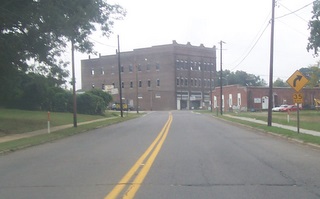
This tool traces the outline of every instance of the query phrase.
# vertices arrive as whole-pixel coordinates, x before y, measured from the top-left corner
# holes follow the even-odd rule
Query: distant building
[[[227,86],[223,86],[222,105],[224,111],[242,110],[243,111],[264,110],[268,110],[268,98],[269,88],[267,87],[244,86],[238,85],[229,85]],[[279,106],[283,104],[294,104],[293,99],[293,94],[296,93],[291,87],[274,87],[273,90],[273,103],[274,107]],[[320,99],[320,88],[304,88],[300,91],[303,95],[303,101],[302,106],[306,108],[313,107],[315,104],[314,99]],[[213,107],[217,109],[220,105],[220,87],[216,87],[212,92],[213,102]]]
[[[119,86],[122,86],[122,96],[124,100],[134,107],[139,107],[139,110],[163,110],[186,109],[197,109],[201,107],[208,107],[210,103],[210,89],[212,89],[213,81],[216,74],[216,50],[215,46],[211,48],[205,47],[201,44],[200,46],[193,46],[189,43],[185,45],[179,44],[175,41],[171,44],[154,46],[147,48],[135,49],[129,52],[121,52],[121,65],[120,69],[122,82],[119,85],[119,72],[117,55],[98,56],[99,58],[81,60],[82,82],[82,90],[88,90],[95,88],[111,91],[114,97],[114,101],[119,102]]]

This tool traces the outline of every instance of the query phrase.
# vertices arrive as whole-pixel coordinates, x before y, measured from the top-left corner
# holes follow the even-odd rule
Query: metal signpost
[[[287,81],[287,83],[297,92],[293,94],[293,100],[297,105],[297,132],[300,133],[300,125],[299,108],[299,104],[302,104],[303,102],[303,94],[298,92],[310,81],[298,70],[291,75]]]

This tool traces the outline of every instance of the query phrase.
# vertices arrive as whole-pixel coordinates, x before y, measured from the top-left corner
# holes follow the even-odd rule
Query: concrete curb
[[[318,149],[320,149],[320,145],[315,144],[303,141],[298,139],[292,138],[278,134],[268,131],[262,130],[264,129],[259,129],[254,127],[239,123],[230,121],[225,119],[214,116],[212,116],[213,118],[218,119],[222,121],[227,122],[231,124],[240,126],[251,129],[257,131],[258,131],[261,133],[267,134],[273,136],[279,137],[280,138],[298,143],[304,145]],[[266,124],[265,122],[260,120],[255,120],[260,122],[256,122],[254,123]],[[241,120],[241,117],[238,117],[232,116],[232,118],[239,119]],[[246,120],[249,122],[254,122],[253,119],[250,121]],[[282,127],[274,126],[280,128]],[[275,124],[277,123],[273,123],[273,125]],[[292,129],[288,129],[286,130],[290,130]],[[316,132],[319,133],[320,135],[320,132]],[[263,123],[260,123],[261,121]],[[286,125],[281,125],[284,126]],[[306,134],[308,133],[303,133]],[[317,135],[312,135],[315,136]],[[227,116],[226,114],[225,116]],[[280,125],[279,123],[278,125]]]

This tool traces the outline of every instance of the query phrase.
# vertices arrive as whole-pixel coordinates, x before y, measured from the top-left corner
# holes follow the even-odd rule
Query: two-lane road
[[[154,198],[234,198],[241,199],[260,198],[264,199],[275,198],[287,199],[320,198],[320,150],[315,149],[243,128],[220,121],[208,116],[185,111],[174,111],[170,112],[153,112],[143,117],[50,143],[5,155],[0,156],[0,198],[29,199],[67,199],[71,198],[88,199],[94,199],[131,197],[147,199]]]

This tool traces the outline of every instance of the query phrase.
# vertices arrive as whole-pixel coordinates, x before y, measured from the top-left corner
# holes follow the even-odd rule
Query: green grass
[[[300,111],[299,115],[300,117],[300,128],[311,130],[320,131],[320,112],[318,111]],[[288,113],[277,112],[273,112],[272,115],[272,122],[291,126],[297,126],[297,112],[291,112],[290,115],[290,120],[288,124],[287,117]],[[231,113],[229,114],[237,116],[242,117],[246,117],[253,118],[267,122],[268,114],[267,112],[242,112],[235,114],[236,113]],[[228,114],[230,113],[225,113]]]
[[[28,132],[36,130],[43,129],[47,128],[47,112],[35,111],[31,111],[11,109],[0,109],[0,136],[11,134]],[[51,112],[50,115],[51,119],[50,123],[51,127],[63,125],[68,124],[73,124],[73,113],[65,113]],[[105,116],[87,115],[77,114],[77,120],[79,123],[82,122],[94,120],[109,117],[114,116],[114,114],[119,115],[118,113],[113,113],[107,112]]]
[[[96,122],[83,125],[79,125],[77,128],[73,128],[73,127],[65,129],[48,134],[44,134],[16,140],[0,143],[0,154],[3,153],[14,151],[32,146],[38,145],[40,144],[49,142],[60,139],[77,134],[86,132],[90,130],[117,123],[136,118],[140,116],[142,114],[130,114],[126,115],[126,113],[123,118],[119,117],[113,118],[113,119]]]
[[[262,130],[265,132],[270,132],[288,138],[299,140],[305,143],[310,143],[318,145],[320,145],[320,137],[306,134],[301,134],[303,133],[298,134],[297,132],[285,129],[272,126],[271,127],[266,125],[259,124],[251,122],[245,121],[238,119],[232,118],[225,116],[219,116],[219,117],[224,119],[230,121],[252,127],[258,129]]]

